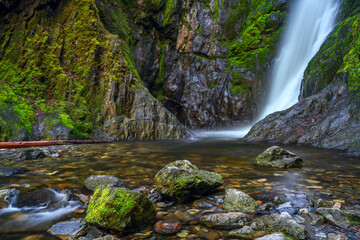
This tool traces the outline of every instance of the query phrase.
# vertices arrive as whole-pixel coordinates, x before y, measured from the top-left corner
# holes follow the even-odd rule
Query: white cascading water
[[[319,50],[329,33],[333,30],[339,6],[339,0],[297,0],[292,6],[284,35],[280,44],[280,50],[271,75],[270,84],[270,89],[264,91],[268,93],[266,104],[256,121],[258,121],[264,118],[268,115],[277,111],[285,110],[298,102],[298,98],[300,91],[301,83],[305,69],[310,61]],[[240,138],[245,136],[251,128],[251,126],[247,126],[242,128],[225,131],[203,131],[195,134],[199,137],[236,138]]]
[[[335,0],[297,0],[290,13],[284,38],[282,39],[280,52],[275,64],[271,78],[271,85],[265,108],[259,116],[258,120],[262,119],[274,112],[284,110],[290,107],[298,102],[298,97],[300,92],[301,82],[306,68],[308,64],[318,51],[325,40],[334,27],[339,3]]]

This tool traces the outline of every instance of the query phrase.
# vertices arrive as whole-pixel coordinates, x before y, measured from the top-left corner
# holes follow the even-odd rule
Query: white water
[[[269,93],[264,108],[257,119],[258,121],[264,118],[269,114],[286,109],[297,103],[304,72],[309,62],[319,50],[329,33],[333,30],[339,5],[338,0],[297,0],[292,6],[289,15],[289,19],[281,42],[279,51],[270,80],[270,88],[264,91]],[[226,131],[201,131],[195,133],[196,137],[206,138],[211,137],[227,139],[244,137],[252,127],[250,125],[239,129],[235,129]]]
[[[47,204],[49,205],[38,207],[21,207],[23,208],[14,207],[12,204],[16,202],[17,196],[10,200],[10,206],[6,208],[0,209],[0,233],[11,233],[18,232],[33,231],[46,230],[59,219],[74,212],[77,209],[82,208],[82,203],[74,201],[69,201],[67,194],[59,193],[50,189],[49,190],[53,192],[55,196],[54,202]]]

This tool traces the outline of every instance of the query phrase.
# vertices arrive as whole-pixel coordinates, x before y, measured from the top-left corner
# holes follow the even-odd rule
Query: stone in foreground
[[[303,162],[303,160],[295,154],[279,147],[278,146],[274,146],[265,150],[264,152],[257,156],[255,160],[255,164],[263,166],[267,166],[279,168],[289,168],[298,167],[302,166]]]
[[[235,211],[254,212],[258,210],[259,205],[257,201],[245,193],[237,190],[235,189],[227,189],[225,193],[224,208],[225,209],[231,211]]]
[[[283,235],[280,233],[275,233],[271,234],[264,236],[260,238],[256,238],[256,240],[287,240],[287,238]]]
[[[51,227],[48,231],[53,235],[68,237],[76,237],[82,235],[85,231],[86,230],[85,225],[86,225],[84,221],[80,220],[77,220],[73,221],[69,221],[61,222],[57,223]]]
[[[246,214],[241,212],[232,212],[228,213],[225,213],[211,214],[203,216],[200,218],[200,222],[205,225],[211,228],[226,229],[231,229],[243,227],[251,218]]]
[[[220,174],[213,172],[206,171],[198,169],[195,165],[191,164],[188,160],[179,160],[167,165],[156,174],[155,179],[156,184],[159,191],[163,194],[169,197],[174,199],[179,202],[183,202],[191,199],[199,197],[204,194],[222,185],[223,185],[223,180]]]
[[[286,235],[290,235],[290,236],[295,238],[296,239],[306,239],[308,238],[308,234],[303,224],[305,221],[304,219],[298,216],[296,217],[291,216],[290,214],[286,212],[282,212],[281,214],[277,213],[272,214],[268,216],[261,217],[261,219],[265,224],[268,228],[272,228],[272,229],[286,233]]]
[[[339,209],[331,208],[319,208],[315,211],[326,219],[325,220],[325,221],[333,225],[337,226],[341,228],[347,229],[352,225],[356,224],[360,224],[360,213],[357,211],[344,211]]]
[[[117,231],[126,232],[130,232],[139,231],[154,223],[156,216],[156,209],[154,204],[144,195],[125,189],[108,186],[104,188],[100,187],[96,189],[93,198],[88,206],[87,215],[85,219],[88,223],[101,227]]]
[[[83,182],[83,184],[84,186],[91,191],[96,191],[94,190],[98,187],[103,187],[110,186],[122,188],[128,188],[128,187],[124,181],[116,177],[115,177],[108,175],[93,175],[89,177]]]
[[[164,220],[156,222],[155,226],[154,224],[154,229],[157,233],[162,234],[171,234],[176,233],[180,231],[182,225],[180,221],[176,220],[172,219],[174,220]]]

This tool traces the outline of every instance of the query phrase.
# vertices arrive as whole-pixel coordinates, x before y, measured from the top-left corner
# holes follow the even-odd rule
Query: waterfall
[[[291,7],[287,24],[281,40],[278,54],[270,77],[269,88],[264,90],[267,96],[264,106],[256,120],[256,122],[277,111],[281,111],[286,109],[297,103],[300,92],[301,83],[305,69],[310,61],[319,50],[321,46],[335,26],[335,22],[339,6],[339,0],[296,0]],[[202,131],[196,133],[197,137],[237,138],[244,137],[251,128],[251,125],[236,129],[225,131]]]
[[[266,105],[259,116],[258,120],[262,119],[274,112],[284,110],[297,103],[304,72],[308,64],[318,51],[328,35],[334,28],[338,7],[337,0],[297,0],[290,11],[289,18],[283,38],[280,44],[280,50],[272,72]]]

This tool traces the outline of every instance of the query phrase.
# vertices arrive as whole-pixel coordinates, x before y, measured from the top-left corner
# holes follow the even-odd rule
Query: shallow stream
[[[22,191],[31,191],[44,188],[63,189],[70,189],[86,193],[82,183],[88,176],[101,174],[112,175],[125,180],[129,185],[154,187],[154,176],[165,165],[179,159],[187,159],[201,169],[218,172],[222,175],[225,181],[222,191],[226,188],[236,188],[253,196],[268,195],[275,195],[294,192],[299,193],[304,193],[315,199],[319,198],[349,203],[359,201],[360,185],[360,158],[349,156],[340,151],[316,149],[307,147],[291,146],[283,147],[304,158],[304,167],[286,170],[256,166],[252,163],[256,156],[265,150],[271,144],[254,144],[233,140],[229,141],[209,140],[194,141],[188,140],[180,141],[148,141],[120,142],[108,144],[84,145],[77,146],[62,157],[48,157],[43,159],[19,161],[13,159],[1,160],[4,165],[26,168],[29,172],[24,174],[0,178],[0,189],[18,188]],[[8,214],[9,209],[0,209],[0,230],[4,229],[3,225],[11,219],[24,218],[24,209],[12,214]],[[82,208],[72,201],[64,205],[71,213],[74,209]],[[12,234],[2,234],[0,239],[25,239],[22,234],[19,238]],[[17,232],[34,230],[25,225],[17,226]],[[61,215],[61,219],[67,219],[75,216],[67,212]],[[41,233],[37,239],[52,239]],[[185,212],[193,207],[189,206],[180,206],[176,211],[183,207]],[[35,230],[45,230],[47,227],[45,222],[42,229],[35,228]]]

